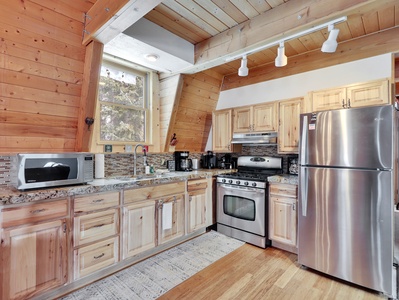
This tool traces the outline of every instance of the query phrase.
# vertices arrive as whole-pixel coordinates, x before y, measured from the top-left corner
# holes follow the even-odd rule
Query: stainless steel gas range
[[[271,243],[268,237],[268,188],[267,177],[282,173],[282,158],[276,157],[254,156],[242,156],[238,158],[237,165],[238,171],[234,173],[219,175],[217,178],[217,230],[225,235],[239,239],[263,248],[269,247]]]

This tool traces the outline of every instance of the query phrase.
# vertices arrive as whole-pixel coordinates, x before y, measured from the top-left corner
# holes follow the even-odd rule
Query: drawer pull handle
[[[47,209],[42,208],[44,209],[39,209],[31,211],[31,214],[38,214],[43,212]]]
[[[94,203],[99,203],[104,201],[104,199],[97,199],[92,201]]]
[[[106,254],[104,253],[101,254],[97,256],[94,256],[94,259],[98,259],[104,256]]]
[[[99,228],[103,226],[104,226],[104,224],[101,224],[93,226],[95,228]]]

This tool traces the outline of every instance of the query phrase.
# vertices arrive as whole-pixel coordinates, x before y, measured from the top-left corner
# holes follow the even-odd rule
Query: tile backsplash
[[[129,176],[133,175],[133,168],[134,157],[133,153],[106,153],[104,157],[105,177],[125,176]],[[274,156],[283,157],[283,168],[285,174],[288,170],[288,158],[298,155],[282,155],[277,153],[277,146],[242,146],[242,153],[232,153],[232,157],[237,157],[241,155],[251,155]],[[10,186],[11,184],[10,174],[12,165],[11,156],[0,156],[0,188]],[[147,153],[147,161],[149,165],[153,165],[155,169],[166,169],[166,160],[174,160],[173,153]],[[143,154],[137,154],[137,174],[144,174]],[[190,153],[190,158],[195,158],[200,159],[202,154],[207,154],[202,152],[200,153]],[[216,153],[217,159],[220,159],[225,153]]]

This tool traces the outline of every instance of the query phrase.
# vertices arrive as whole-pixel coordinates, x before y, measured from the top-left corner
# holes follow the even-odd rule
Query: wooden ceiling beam
[[[82,44],[87,45],[90,41],[95,40],[105,44],[129,27],[163,1],[161,0],[98,0],[87,13]]]
[[[227,58],[239,55],[252,50],[260,46],[273,42],[284,39],[285,36],[289,36],[310,28],[349,14],[362,7],[368,5],[378,5],[379,1],[375,0],[322,0],[318,1],[310,0],[291,0],[250,20],[236,26],[203,42],[199,43],[195,46],[195,66],[184,70],[183,73],[195,73],[213,67],[220,65],[225,63]]]
[[[396,38],[399,36],[399,26],[391,29],[372,34],[359,38],[339,43],[336,53],[323,53],[318,49],[299,55],[288,57],[288,62],[287,66],[280,68],[275,67],[274,62],[261,66],[250,69],[247,77],[241,77],[236,74],[225,76],[221,91],[271,80],[305,72],[349,62],[374,56],[398,51],[399,47],[399,39]]]

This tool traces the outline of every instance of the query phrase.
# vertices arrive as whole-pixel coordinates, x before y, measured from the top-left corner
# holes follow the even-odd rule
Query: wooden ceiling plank
[[[238,24],[237,22],[226,13],[218,6],[214,3],[212,1],[206,0],[193,0],[211,14],[213,15],[226,25],[226,26],[230,28]]]
[[[259,13],[250,3],[249,3],[245,0],[229,0],[249,19],[250,19],[260,14]]]
[[[266,0],[247,0],[257,11],[260,14],[271,9],[273,8],[268,4]]]
[[[395,14],[395,26],[398,26],[399,24],[399,3],[398,3],[394,6]]]
[[[104,0],[102,1],[97,1],[88,12],[88,14],[92,19],[89,24],[87,24],[82,43],[86,45],[93,39],[105,44],[136,22],[156,6],[162,2],[162,0]]]
[[[273,8],[274,8],[285,3],[287,1],[279,0],[266,0],[269,5]]]
[[[196,45],[196,66],[187,72],[196,72],[225,62],[226,57],[238,54],[255,48],[266,43],[277,40],[287,35],[293,34],[312,27],[316,25],[346,14],[356,9],[361,5],[366,5],[373,4],[376,0],[342,0],[330,1],[326,0],[318,1],[307,0],[302,1],[300,5],[296,2],[291,1],[281,5],[235,27]],[[298,19],[298,14],[303,17]]]
[[[212,2],[213,2],[229,15],[239,24],[244,22],[248,20],[248,18],[234,5],[229,1],[223,0],[212,0]]]
[[[213,27],[213,28],[217,29],[219,33],[228,29],[230,27],[228,27],[222,22],[212,14],[206,10],[196,3],[191,0],[175,0],[183,6],[189,11],[196,16],[202,20],[202,22],[207,23]]]
[[[363,23],[364,23],[365,33],[368,34],[379,31],[378,15],[377,11],[374,11],[362,17]]]
[[[161,25],[166,29],[172,32],[177,32],[177,36],[178,35],[187,40],[187,36],[188,37],[196,42],[193,42],[193,45],[203,40],[211,37],[211,35],[197,26],[185,19],[181,16],[176,13],[168,7],[162,4],[156,7],[144,17],[150,17],[149,20],[153,19],[154,23],[158,23],[158,18],[162,17],[161,21],[162,21]]]
[[[365,34],[365,30],[362,18],[358,15],[356,16],[352,16],[349,18],[348,19],[347,24],[348,22],[348,27],[351,33],[353,39],[364,35]]]
[[[386,8],[384,8],[378,11],[378,15],[379,27],[381,30],[387,29],[395,26],[395,10],[392,10],[391,6]]]
[[[183,17],[189,20],[197,26],[208,33],[213,36],[219,34],[220,32],[215,28],[206,22],[202,19],[195,15],[189,10],[183,6],[173,0],[163,0],[163,4],[170,8]]]

